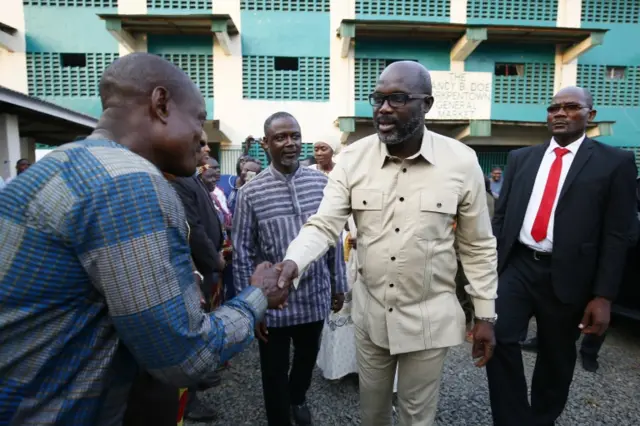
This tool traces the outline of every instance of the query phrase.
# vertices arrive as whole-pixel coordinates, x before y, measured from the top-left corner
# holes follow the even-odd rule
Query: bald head
[[[569,98],[579,100],[581,100],[583,104],[589,107],[589,108],[593,108],[593,97],[589,90],[581,87],[575,86],[569,86],[559,90],[554,96],[554,102],[558,99],[562,99]]]
[[[409,90],[414,93],[432,94],[432,87],[430,74],[426,68],[420,63],[412,61],[398,61],[388,65],[379,77],[379,83],[387,82],[402,83]]]
[[[133,53],[122,57],[113,62],[104,72],[100,81],[99,90],[103,109],[118,107],[125,103],[132,101],[147,101],[155,88],[160,87],[166,88],[173,100],[179,102],[187,95],[199,96],[199,90],[184,71],[159,56],[147,53]]]
[[[203,126],[207,116],[204,100],[198,89],[185,72],[173,64],[155,55],[144,53],[133,53],[117,59],[105,70],[100,81],[99,90],[103,108],[103,112],[94,132],[104,138],[117,142],[151,162],[164,172],[178,176],[192,176],[197,166],[197,161],[202,149],[201,141]]]

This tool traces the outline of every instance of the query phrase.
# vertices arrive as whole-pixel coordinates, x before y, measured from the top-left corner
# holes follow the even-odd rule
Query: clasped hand
[[[251,278],[250,284],[255,287],[260,288],[267,299],[269,309],[282,309],[287,306],[287,301],[289,290],[292,280],[281,280],[281,274],[283,267],[282,263],[276,264],[275,266],[268,262],[262,262],[256,269]]]

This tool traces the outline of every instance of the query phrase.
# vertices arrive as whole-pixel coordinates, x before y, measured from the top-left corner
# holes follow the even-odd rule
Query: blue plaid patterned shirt
[[[205,314],[201,309],[193,274],[184,211],[178,196],[157,168],[146,160],[114,142],[89,139],[60,147],[35,164],[0,192],[0,425],[39,425],[90,426],[121,423],[130,387],[140,366],[162,381],[178,386],[193,385],[208,378],[219,364],[245,348],[251,340],[255,323],[261,321],[268,304],[261,290],[251,287],[212,314]]]
[[[252,273],[258,264],[265,261],[275,264],[284,259],[288,245],[297,235],[307,219],[318,210],[328,178],[316,170],[300,167],[292,175],[285,175],[270,166],[239,190],[234,218],[232,235],[234,251],[233,260],[234,282],[238,291],[247,287]],[[324,320],[330,311],[332,287],[338,293],[348,292],[342,246],[341,240],[334,246],[326,254],[308,268],[302,276],[297,290],[291,289],[288,300],[288,306],[282,310],[268,310],[266,316],[267,327],[283,327]]]

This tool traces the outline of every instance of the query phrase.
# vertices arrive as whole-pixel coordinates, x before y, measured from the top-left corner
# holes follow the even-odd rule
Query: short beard
[[[387,145],[395,145],[400,144],[406,141],[416,134],[423,125],[424,127],[424,116],[416,115],[410,119],[407,123],[400,127],[396,122],[396,127],[393,132],[385,134],[378,132],[378,134],[380,141]]]

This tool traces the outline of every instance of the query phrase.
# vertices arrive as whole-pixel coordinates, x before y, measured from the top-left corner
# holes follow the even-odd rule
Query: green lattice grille
[[[508,19],[519,20],[542,21],[556,21],[557,17],[558,0],[468,0],[467,7],[467,17],[479,19]]]
[[[603,65],[594,65],[580,64],[578,67],[578,75],[577,82],[580,87],[584,87],[590,90],[594,98],[595,106],[636,107],[640,106],[640,66],[626,68],[624,78],[618,79],[612,79],[607,76],[607,66]]]
[[[524,72],[522,76],[494,76],[494,93],[493,95],[494,103],[501,104],[545,104],[549,102],[553,96],[554,74],[554,64],[546,63],[525,63],[524,66]]]
[[[355,58],[355,101],[368,101],[368,97],[374,90],[378,77],[385,68],[388,60],[386,59],[373,59]]]
[[[611,23],[636,24],[640,22],[640,1],[636,0],[582,0],[582,21],[585,22]]]
[[[248,154],[252,157],[257,159],[260,161],[263,168],[267,167],[269,163],[266,155],[264,151],[261,147],[254,143],[250,148]],[[302,160],[314,154],[314,150],[313,143],[302,143],[301,149],[301,153],[299,159]],[[233,173],[235,174],[235,164]],[[244,150],[244,143],[243,148]]]
[[[500,151],[496,152],[478,152],[477,154],[479,162],[483,171],[486,175],[490,175],[492,168],[499,166],[504,170],[506,164],[509,151]]]
[[[23,0],[23,4],[26,6],[43,6],[66,7],[85,7],[108,8],[118,8],[118,0]]]
[[[356,14],[387,15],[393,15],[425,17],[449,17],[450,13],[450,0],[356,0]]]
[[[118,53],[86,53],[86,67],[62,67],[59,53],[27,53],[27,70],[29,94],[36,97],[53,96],[65,96],[88,97],[98,96],[98,86],[101,75],[105,68],[118,57]]]
[[[256,11],[271,11],[294,12],[330,12],[330,0],[241,0],[241,10]]]
[[[173,9],[196,10],[212,10],[212,0],[147,0],[147,8],[164,9]],[[120,0],[123,1],[133,1],[131,0]]]
[[[330,59],[325,57],[298,57],[298,71],[275,70],[275,58],[271,56],[243,56],[243,98],[248,99],[294,100],[328,100],[330,95]]]
[[[160,56],[184,70],[200,89],[204,98],[214,98],[213,77],[213,54],[161,54]]]

